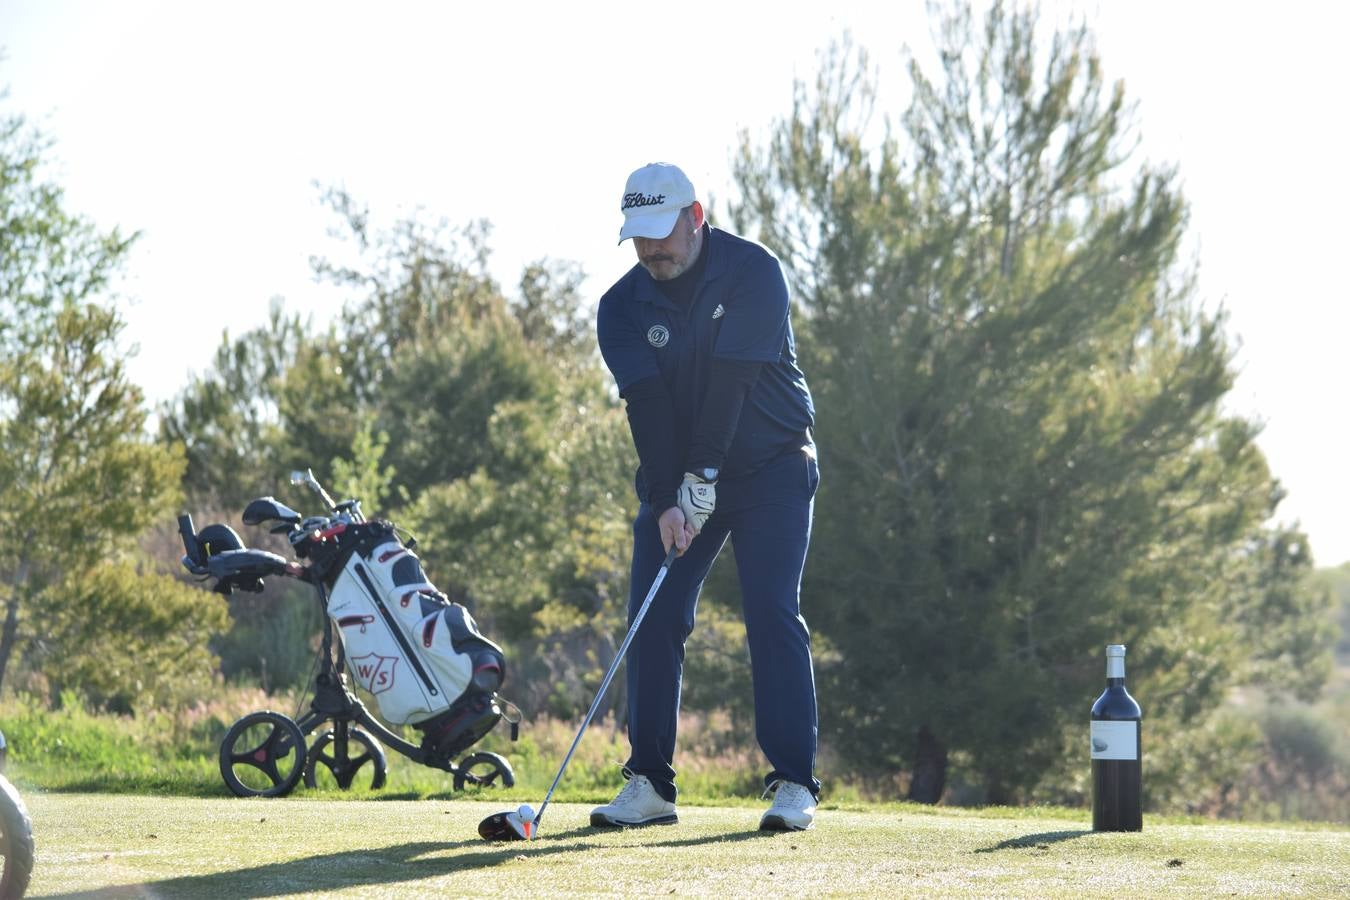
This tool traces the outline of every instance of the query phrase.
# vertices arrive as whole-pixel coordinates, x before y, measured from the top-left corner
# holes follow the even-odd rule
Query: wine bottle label
[[[1114,721],[1092,720],[1090,729],[1091,749],[1091,758],[1095,760],[1134,760],[1138,758],[1138,731],[1139,723],[1135,721]]]

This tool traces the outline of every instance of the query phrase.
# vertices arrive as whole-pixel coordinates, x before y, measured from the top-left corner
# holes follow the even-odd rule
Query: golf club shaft
[[[594,700],[557,773],[534,820],[537,827],[580,741],[597,710],[616,671],[635,635],[677,554],[677,548],[672,545],[643,602],[636,614],[625,638],[619,648],[614,659],[599,688]]]

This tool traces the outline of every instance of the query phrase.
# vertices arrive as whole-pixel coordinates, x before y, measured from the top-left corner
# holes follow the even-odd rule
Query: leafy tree
[[[281,378],[294,366],[311,341],[307,328],[297,316],[285,316],[280,299],[272,302],[267,325],[251,330],[233,340],[225,333],[216,352],[213,368],[206,374],[195,375],[173,401],[162,405],[158,415],[161,441],[184,446],[188,461],[183,487],[197,504],[234,508],[265,492],[271,477],[289,462],[281,458],[284,442],[278,409]]]
[[[913,101],[898,123],[873,121],[878,85],[864,53],[842,44],[827,55],[814,87],[797,86],[793,111],[760,147],[746,134],[734,166],[743,195],[732,216],[781,255],[806,316],[800,343],[817,402],[824,471],[806,593],[809,619],[840,651],[821,667],[824,726],[851,763],[865,770],[911,770],[910,798],[936,802],[954,757],[991,803],[1009,801],[1058,768],[1066,734],[1079,733],[1102,678],[1102,644],[1130,644],[1132,681],[1158,730],[1201,720],[1236,680],[1262,679],[1314,690],[1326,641],[1283,616],[1319,605],[1300,585],[1309,562],[1301,535],[1263,531],[1282,495],[1255,443],[1258,428],[1219,409],[1234,376],[1221,318],[1198,310],[1190,276],[1178,258],[1187,209],[1172,170],[1132,161],[1134,133],[1122,83],[1106,86],[1090,34],[1082,25],[1038,41],[1036,14],[995,4],[980,21],[961,4],[938,16],[939,76],[910,61]]]
[[[515,679],[517,695],[528,684],[530,706],[568,715],[585,706],[606,663],[597,661],[617,648],[608,639],[621,626],[625,608],[628,528],[632,505],[631,466],[626,420],[597,367],[556,380],[530,399],[499,404],[489,420],[481,464],[470,474],[427,489],[408,510],[408,523],[418,532],[429,568],[443,588],[467,605],[513,646],[525,668]]]
[[[598,345],[594,336],[594,304],[586,302],[582,293],[585,272],[575,263],[540,260],[527,265],[521,277],[519,298],[512,306],[515,316],[519,320],[526,342],[555,361],[594,367],[598,364]]]
[[[1335,657],[1338,665],[1350,667],[1350,561],[1337,567],[1319,569],[1313,574],[1312,579],[1315,588],[1332,596],[1333,621],[1333,630],[1339,635],[1335,645]]]
[[[352,436],[349,456],[334,458],[331,462],[332,483],[335,493],[343,497],[358,497],[374,511],[384,508],[386,498],[392,498],[396,491],[395,478],[397,473],[394,468],[383,463],[390,439],[386,432],[373,433],[373,422],[366,418]],[[399,493],[406,501],[406,490]]]
[[[270,326],[223,344],[214,370],[192,385],[165,415],[198,459],[220,460],[194,469],[193,490],[208,488],[208,477],[228,486],[220,495],[243,499],[237,467],[247,439],[278,475],[289,468],[311,466],[333,491],[362,497],[367,514],[392,518],[415,532],[431,578],[454,598],[470,605],[492,638],[510,644],[529,671],[512,675],[515,698],[570,714],[581,704],[601,646],[623,614],[633,455],[623,414],[601,367],[581,293],[582,273],[575,265],[543,260],[525,267],[517,298],[507,298],[486,273],[486,226],[479,222],[463,230],[409,219],[384,232],[370,228],[367,213],[344,192],[327,196],[353,252],[340,263],[317,259],[315,271],[349,295],[337,323],[324,334],[310,334],[275,312]],[[254,667],[258,612],[235,603],[235,623],[222,645],[232,671]],[[539,685],[538,696],[521,696],[520,686]],[[245,472],[249,480],[260,477],[257,462]],[[208,409],[200,397],[224,401]]]
[[[0,310],[0,534],[0,587],[6,612],[0,643],[0,683],[21,640],[24,617],[40,607],[44,621],[32,623],[30,636],[43,635],[48,621],[77,601],[52,587],[67,572],[84,569],[90,560],[112,559],[150,523],[167,514],[178,495],[183,466],[182,450],[154,445],[145,435],[146,416],[140,391],[127,380],[119,339],[124,323],[105,297],[133,238],[115,231],[100,233],[89,222],[64,210],[62,190],[40,178],[41,160],[47,145],[15,117],[0,122]]]
[[[218,659],[209,649],[210,640],[224,630],[227,621],[226,602],[220,595],[203,591],[170,576],[141,571],[133,563],[96,561],[91,567],[72,566],[43,598],[55,601],[44,607],[51,610],[35,643],[53,695],[68,689],[77,690],[99,707],[125,712],[182,705],[207,695],[217,676]]]

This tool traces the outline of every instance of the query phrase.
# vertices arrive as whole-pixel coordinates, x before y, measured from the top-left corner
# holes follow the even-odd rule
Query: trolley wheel
[[[242,797],[280,797],[290,793],[302,778],[307,756],[305,738],[297,723],[286,715],[272,711],[259,711],[244,716],[232,725],[222,741],[219,760],[220,770],[227,786],[236,795]]]
[[[363,766],[370,763],[370,790],[378,790],[386,784],[387,760],[383,747],[371,734],[340,721],[334,729],[322,732],[315,740],[309,751],[303,777],[307,787],[314,788],[322,781],[324,786],[335,783],[338,789],[349,790]],[[351,753],[353,742],[361,745],[362,750],[356,756]]]
[[[505,758],[495,753],[487,752],[479,752],[467,756],[457,765],[454,776],[454,789],[458,791],[463,789],[466,784],[478,786],[491,786],[499,780],[503,787],[512,788],[515,783],[514,773],[510,764]]]
[[[4,776],[0,774],[0,865],[4,865],[0,877],[0,898],[21,898],[28,887],[34,863],[34,842],[31,819],[18,792]]]

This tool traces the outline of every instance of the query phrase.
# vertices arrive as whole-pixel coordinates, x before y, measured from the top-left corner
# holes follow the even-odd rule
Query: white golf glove
[[[684,515],[686,522],[696,531],[701,531],[714,510],[716,501],[716,492],[715,485],[718,473],[716,469],[705,469],[698,473],[685,473],[682,482],[677,492],[677,503]]]

